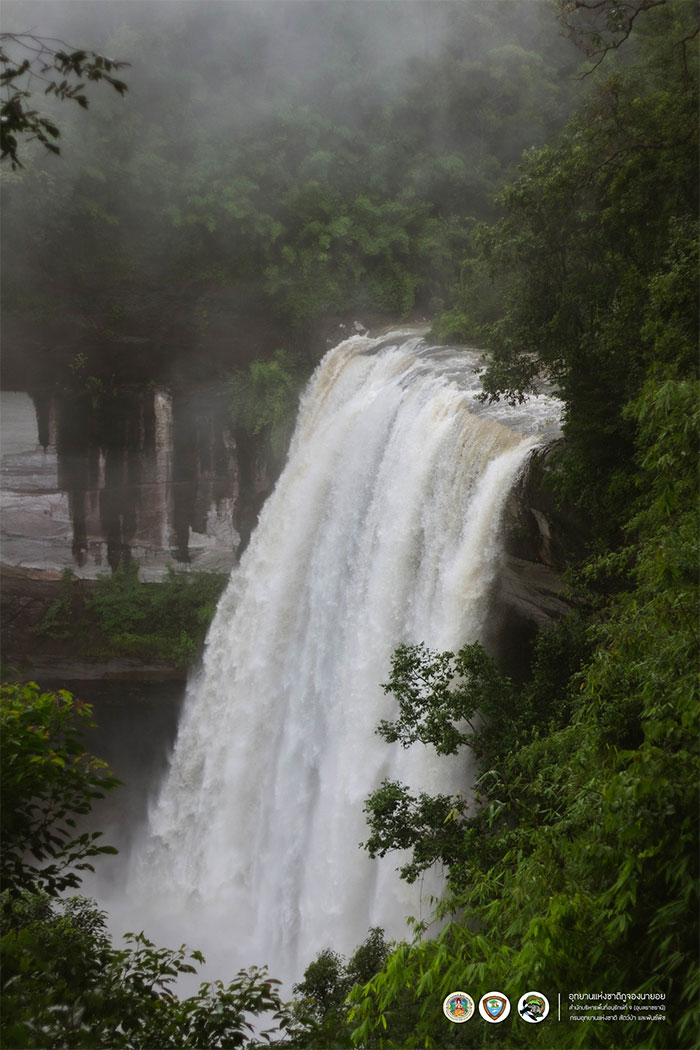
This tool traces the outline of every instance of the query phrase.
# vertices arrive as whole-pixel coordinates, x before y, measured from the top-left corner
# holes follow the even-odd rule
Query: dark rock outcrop
[[[559,504],[553,492],[552,477],[556,467],[552,461],[558,442],[533,450],[524,470],[509,496],[505,513],[505,555],[494,597],[494,606],[487,644],[497,656],[504,671],[518,678],[526,670],[532,639],[539,628],[555,621],[567,613],[571,607],[563,577],[565,568],[585,554],[586,537],[579,520],[570,509]]]

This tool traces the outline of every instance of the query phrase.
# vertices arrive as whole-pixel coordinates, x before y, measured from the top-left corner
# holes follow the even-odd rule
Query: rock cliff
[[[563,574],[567,566],[585,555],[586,537],[578,519],[570,509],[557,503],[553,490],[554,460],[558,441],[533,451],[523,472],[508,499],[505,515],[505,556],[494,594],[494,611],[488,634],[488,645],[497,656],[506,672],[518,676],[524,669],[530,644],[538,628],[558,619],[570,610]]]

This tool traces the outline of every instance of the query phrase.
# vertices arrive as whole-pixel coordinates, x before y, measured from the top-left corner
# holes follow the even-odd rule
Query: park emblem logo
[[[541,993],[536,991],[532,991],[524,994],[520,999],[518,1005],[518,1011],[522,1019],[530,1023],[538,1023],[544,1020],[549,1012],[549,1003],[547,997]]]
[[[481,1016],[489,1023],[499,1023],[506,1019],[510,1012],[510,1003],[507,997],[503,993],[492,991],[483,996],[479,1002],[479,1011]]]
[[[455,1023],[461,1023],[465,1022],[471,1018],[474,1012],[475,1006],[474,1001],[470,995],[461,991],[457,991],[447,996],[443,1003],[443,1011],[446,1017],[451,1021]]]

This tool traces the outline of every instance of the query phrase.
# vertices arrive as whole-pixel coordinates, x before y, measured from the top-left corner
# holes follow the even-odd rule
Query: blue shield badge
[[[499,1018],[505,1009],[507,1001],[504,997],[494,995],[486,998],[484,1004],[490,1017],[495,1020]]]

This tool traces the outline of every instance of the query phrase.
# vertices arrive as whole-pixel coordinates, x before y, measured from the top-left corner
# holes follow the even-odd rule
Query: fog
[[[199,371],[220,369],[286,342],[302,346],[313,318],[358,310],[392,316],[447,307],[459,289],[459,257],[468,253],[469,223],[495,217],[494,196],[516,168],[523,149],[544,142],[566,119],[576,92],[576,53],[561,36],[548,3],[492,0],[408,2],[373,0],[258,2],[23,2],[11,0],[4,7],[4,31],[52,37],[130,64],[118,74],[129,86],[123,99],[106,84],[87,83],[89,110],[42,95],[43,83],[35,77],[27,84],[39,109],[57,121],[61,156],[51,155],[37,141],[20,144],[21,169],[4,172],[3,280],[5,315],[4,384],[22,388],[41,373],[59,382],[77,351],[88,354],[92,375],[171,379],[174,362],[196,360]],[[239,319],[268,325],[251,340],[234,331]],[[148,356],[132,353],[123,339],[147,340]],[[319,288],[299,289],[300,269],[308,285],[319,275]],[[408,271],[399,290],[389,268]],[[366,200],[382,214],[357,216]],[[384,215],[393,228],[383,237]]]

